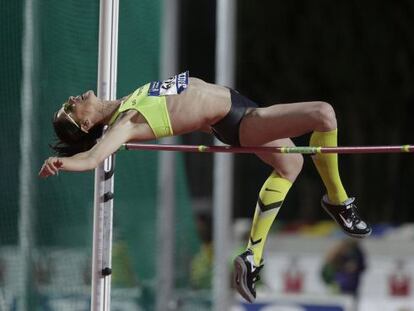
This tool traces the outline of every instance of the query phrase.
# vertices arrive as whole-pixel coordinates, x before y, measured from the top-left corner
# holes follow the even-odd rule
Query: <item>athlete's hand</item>
[[[40,170],[38,175],[43,178],[58,174],[59,169],[62,165],[62,161],[59,158],[55,157],[49,157],[44,163],[41,169]]]

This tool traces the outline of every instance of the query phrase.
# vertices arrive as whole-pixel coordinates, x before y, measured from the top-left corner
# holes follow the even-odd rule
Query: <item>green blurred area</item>
[[[80,173],[63,173],[56,177],[42,180],[37,177],[37,173],[44,159],[51,155],[51,150],[48,146],[54,138],[51,120],[54,113],[68,96],[78,94],[89,89],[96,90],[97,78],[99,1],[66,0],[62,1],[34,0],[33,4],[34,30],[34,48],[31,54],[34,62],[33,97],[33,125],[31,133],[34,148],[30,168],[30,180],[33,193],[32,205],[33,215],[31,221],[34,231],[33,260],[34,278],[30,287],[38,298],[34,300],[42,304],[40,288],[53,285],[53,272],[60,270],[50,262],[62,250],[67,250],[65,257],[60,255],[58,262],[80,272],[83,276],[78,278],[69,274],[65,283],[53,287],[54,292],[67,293],[84,285],[89,287],[91,257],[94,180],[94,172]],[[114,215],[114,286],[119,287],[128,287],[154,283],[156,272],[157,247],[156,235],[158,152],[123,152],[116,156]],[[19,180],[21,113],[23,14],[24,7],[21,1],[0,1],[0,57],[1,71],[0,96],[2,100],[0,122],[1,138],[0,165],[3,176],[0,180],[1,193],[0,226],[0,257],[13,258],[5,252],[5,246],[18,248],[19,195]],[[119,97],[129,93],[150,80],[159,79],[159,65],[161,2],[152,0],[138,1],[120,1],[118,71],[117,93]],[[177,154],[176,201],[176,226],[177,246],[175,252],[176,260],[183,264],[176,269],[177,286],[187,286],[189,272],[187,266],[198,244],[188,195],[183,159]],[[72,249],[74,258],[82,257],[82,266],[76,266],[70,255]],[[81,279],[83,284],[76,283]]]
[[[0,1],[0,42],[1,46],[0,51],[0,82],[1,116],[0,128],[1,134],[0,161],[2,176],[0,179],[1,198],[0,239],[0,244],[15,244],[17,241],[18,188],[18,164],[20,159],[19,152],[19,131],[21,119],[20,118],[20,87],[22,75],[21,43],[22,31],[22,5],[20,1],[4,3],[6,1]]]

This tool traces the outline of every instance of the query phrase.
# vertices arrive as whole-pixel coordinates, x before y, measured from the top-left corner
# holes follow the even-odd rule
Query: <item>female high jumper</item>
[[[337,147],[337,123],[334,110],[328,103],[320,101],[302,102],[286,104],[277,104],[262,108],[236,91],[225,87],[205,82],[184,72],[167,80],[148,83],[140,87],[131,94],[121,99],[109,101],[98,99],[92,90],[75,97],[71,96],[56,113],[53,120],[53,125],[58,141],[53,147],[57,155],[46,160],[38,174],[42,177],[56,175],[59,170],[68,171],[85,171],[94,169],[107,157],[118,150],[123,144],[132,141],[143,141],[198,131],[205,131],[213,134],[224,143],[233,146],[295,146],[290,138],[312,132],[309,146]],[[272,173],[264,183],[259,193],[248,244],[245,251],[234,259],[236,289],[250,303],[256,299],[255,283],[259,278],[259,273],[263,266],[262,254],[268,233],[288,191],[302,169],[303,157],[299,154],[257,153],[258,157],[273,168]],[[315,154],[312,159],[325,186],[327,194],[321,199],[321,205],[346,233],[354,237],[367,237],[372,230],[369,224],[362,220],[358,213],[352,197],[348,197],[339,175],[337,154]],[[101,139],[102,129],[107,125],[108,129]]]

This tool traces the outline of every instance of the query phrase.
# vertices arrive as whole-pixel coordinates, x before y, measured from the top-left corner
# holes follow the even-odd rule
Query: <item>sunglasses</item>
[[[70,122],[74,124],[77,127],[82,130],[78,123],[75,121],[71,115],[71,114],[73,111],[73,105],[72,105],[67,102],[64,102],[62,106],[62,111]]]

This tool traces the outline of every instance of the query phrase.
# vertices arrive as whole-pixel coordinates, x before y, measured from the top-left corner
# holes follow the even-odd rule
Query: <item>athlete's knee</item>
[[[295,175],[295,179],[298,176],[302,169],[304,164],[304,158],[302,154],[294,154],[290,160],[292,167],[292,169],[291,169]]]
[[[335,129],[337,125],[336,117],[334,109],[329,103],[321,101],[317,102],[315,102],[315,108],[313,113],[317,121],[317,130],[323,131],[327,131]]]
[[[282,177],[294,182],[297,177],[303,168],[304,160],[303,156],[300,154],[290,154],[285,156],[290,158],[281,166],[276,168],[277,173]]]

